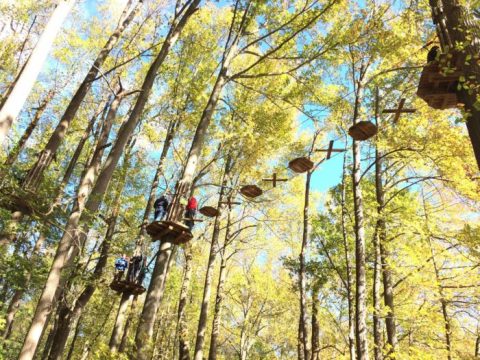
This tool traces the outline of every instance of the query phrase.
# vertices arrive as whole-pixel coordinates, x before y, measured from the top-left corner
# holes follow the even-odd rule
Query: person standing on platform
[[[115,273],[114,280],[119,281],[122,279],[124,273],[128,266],[128,261],[125,254],[123,254],[121,258],[116,259],[115,264],[115,268],[116,272]]]
[[[186,206],[185,217],[185,223],[190,230],[190,232],[193,228],[194,224],[194,220],[196,213],[198,204],[196,198],[192,196],[188,201]]]

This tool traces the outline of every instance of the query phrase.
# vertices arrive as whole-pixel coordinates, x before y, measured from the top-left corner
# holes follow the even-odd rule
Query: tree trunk
[[[80,318],[77,322],[75,329],[74,335],[67,355],[66,360],[70,360],[72,359],[79,333],[80,333],[81,327],[81,320]]]
[[[185,249],[185,262],[184,273],[180,295],[179,303],[178,308],[178,328],[179,350],[179,360],[190,360],[190,350],[188,333],[188,329],[185,312],[192,271],[192,260],[193,258],[191,248],[191,244],[186,244]]]
[[[347,289],[348,321],[348,336],[350,360],[356,360],[355,341],[355,331],[354,298],[353,285],[354,283],[351,264],[346,221],[347,217],[346,198],[346,162],[347,158],[345,153],[343,163],[341,197],[341,220],[342,234],[344,246],[344,253],[347,276]]]
[[[96,290],[96,284],[103,274],[104,269],[106,265],[118,218],[120,209],[121,197],[126,181],[128,170],[130,163],[130,154],[126,154],[124,161],[124,165],[119,184],[116,188],[115,196],[113,202],[114,203],[111,216],[107,221],[108,225],[105,237],[101,247],[99,259],[96,265],[92,276],[87,285],[80,295],[73,303],[73,309],[69,308],[67,304],[63,305],[62,314],[54,339],[53,346],[50,352],[49,360],[61,360],[68,338],[72,326],[81,316],[86,306]]]
[[[107,58],[110,52],[118,42],[123,32],[133,19],[136,13],[136,9],[143,0],[139,0],[134,6],[130,6],[134,0],[129,0],[122,14],[118,25],[98,55],[83,81],[72,98],[60,121],[54,131],[45,147],[40,154],[36,162],[30,170],[28,175],[24,182],[25,189],[36,189],[46,168],[49,166],[62,142],[67,133],[68,129],[88,91],[98,75],[103,64]]]
[[[9,304],[6,315],[5,327],[2,336],[5,339],[9,339],[11,334],[12,327],[15,316],[20,306],[21,301],[26,291],[29,287],[30,282],[32,274],[30,270],[25,277],[22,288],[16,290]],[[36,263],[39,252],[46,239],[45,234],[40,234],[38,239],[35,244],[34,248],[32,250],[32,254],[30,258],[30,262],[34,264]]]
[[[374,267],[373,292],[372,296],[374,309],[373,318],[374,356],[375,360],[381,360],[383,357],[382,335],[380,321],[381,312],[380,303],[380,288],[382,261],[380,246],[380,233],[384,232],[385,229],[381,229],[383,223],[384,224],[382,210],[384,206],[383,201],[383,185],[381,175],[381,158],[378,151],[378,147],[376,144],[375,155],[375,176],[377,205],[377,213],[378,217],[374,234],[373,243],[374,241]],[[376,88],[375,97],[375,119],[377,127],[379,126],[379,99],[378,88]]]
[[[120,129],[117,140],[114,148],[107,159],[106,164],[99,177],[89,197],[89,193],[99,169],[100,164],[104,149],[112,123],[121,101],[121,96],[115,99],[110,108],[107,117],[107,122],[102,129],[101,139],[98,143],[87,171],[81,181],[75,206],[70,216],[61,240],[60,240],[54,260],[44,288],[36,309],[30,328],[25,339],[19,360],[25,360],[33,358],[46,322],[46,320],[56,298],[58,298],[57,290],[59,287],[61,279],[61,273],[65,266],[72,262],[82,245],[76,241],[77,237],[83,239],[85,234],[78,235],[79,225],[85,216],[84,212],[85,208],[87,216],[91,216],[98,208],[109,181],[113,172],[112,166],[114,161],[112,154],[118,143],[122,144],[123,140],[121,137],[122,133]],[[119,154],[116,160],[118,161]]]
[[[306,276],[305,253],[308,245],[309,235],[309,202],[310,184],[312,172],[308,170],[306,177],[304,200],[303,219],[303,230],[301,250],[299,256],[299,280],[300,302],[300,316],[301,338],[303,353],[303,358],[306,360],[310,359],[308,341],[307,314],[307,309]]]
[[[213,316],[211,337],[210,344],[209,355],[208,360],[217,360],[217,355],[218,339],[220,331],[220,324],[223,306],[224,292],[224,288],[226,277],[226,259],[224,255],[222,255],[221,260],[219,272],[219,278],[217,286],[217,291],[216,295],[214,312]],[[227,229],[228,232],[228,226]]]
[[[311,360],[320,360],[320,329],[318,320],[319,302],[320,304],[319,297],[319,287],[314,284],[312,292],[312,321],[311,319],[312,327],[312,338],[311,343],[312,341],[311,352]]]
[[[387,314],[385,319],[388,345],[387,354],[390,358],[395,358],[395,352],[397,344],[394,304],[393,283],[389,261],[389,254],[386,248],[387,234],[385,217],[384,213],[385,203],[385,197],[382,178],[383,168],[383,156],[376,146],[375,155],[375,181],[377,208],[378,219],[376,224],[377,230],[376,244],[376,249],[379,253],[383,278],[384,296],[384,303],[387,310]],[[376,97],[376,111],[377,125],[379,124],[378,107],[378,91]]]
[[[374,267],[373,292],[372,296],[373,300],[373,326],[374,348],[374,360],[383,360],[382,351],[382,343],[381,322],[380,293],[381,271],[381,255],[380,253],[378,227],[377,228],[374,235],[374,252],[375,256],[374,261]]]
[[[128,293],[123,292],[118,309],[115,323],[113,329],[109,344],[110,353],[114,353],[118,351],[118,347],[121,340],[121,336],[123,332],[123,325],[125,322],[125,316],[127,312],[130,300],[133,296]]]
[[[50,51],[57,34],[61,28],[64,21],[74,4],[76,0],[60,0],[29,58],[23,70],[11,92],[0,110],[0,149],[4,143],[11,126],[15,121],[30,93]]]
[[[219,238],[221,221],[219,213],[215,218],[210,249],[205,278],[203,294],[197,331],[194,358],[194,360],[203,360],[203,348],[207,326],[209,306],[211,294],[211,290],[214,268],[216,257],[219,250],[219,246],[218,242]],[[217,204],[217,209],[221,209],[224,196],[227,176],[228,177],[230,165],[230,158],[228,158],[226,162],[219,196]]]
[[[176,193],[172,201],[167,219],[177,221],[183,216],[182,209],[180,205],[180,198],[189,193],[195,171],[203,146],[204,138],[217,103],[222,89],[226,82],[226,68],[222,68],[213,89],[196,130],[189,153],[182,177],[178,184]],[[163,295],[162,287],[162,283],[166,277],[165,271],[167,268],[166,263],[170,256],[173,247],[167,238],[161,244],[161,250],[156,260],[152,278],[148,291],[136,335],[137,360],[147,360],[150,347],[151,337],[153,333],[153,326],[160,301]],[[193,13],[199,2],[198,0],[194,0],[190,5],[191,10],[186,12]],[[185,23],[190,15],[187,13]]]
[[[11,166],[17,160],[18,156],[23,149],[26,143],[30,137],[37,125],[46,108],[52,99],[55,93],[52,89],[43,100],[37,109],[33,118],[25,130],[25,131],[17,143],[12,149],[8,155],[6,160],[4,164],[7,166]]]
[[[368,348],[367,327],[366,322],[367,314],[366,295],[367,291],[366,287],[365,242],[363,199],[361,188],[361,166],[360,168],[361,157],[360,144],[354,140],[352,145],[353,157],[353,166],[352,171],[354,204],[355,236],[356,240],[355,248],[356,270],[356,295],[355,299],[356,311],[355,315],[356,345],[357,360],[369,360]],[[358,85],[354,108],[353,122],[355,125],[359,116],[359,111],[362,88],[362,84],[358,81]]]
[[[56,190],[56,196],[51,206],[50,213],[56,207],[60,204],[63,194],[64,190],[68,183],[82,152],[86,142],[96,122],[99,115],[102,111],[105,113],[108,109],[108,105],[102,101],[99,106],[96,112],[92,117],[83,133],[72,157],[70,160],[61,182]],[[103,117],[103,119],[106,119],[106,113]]]
[[[442,282],[440,274],[440,270],[437,263],[436,259],[436,255],[433,247],[429,225],[429,218],[426,201],[423,195],[423,202],[425,221],[425,225],[428,232],[427,240],[431,252],[431,256],[435,277],[436,282],[438,289],[439,298],[444,322],[445,338],[445,345],[447,353],[447,359],[452,360],[452,352],[451,329],[451,322],[450,317],[448,313],[447,303],[442,286]]]
[[[224,287],[226,279],[226,267],[228,258],[226,256],[226,247],[230,244],[231,238],[230,239],[231,221],[231,207],[228,205],[227,222],[225,230],[225,234],[224,243],[220,250],[221,261],[220,265],[216,296],[215,305],[212,323],[212,328],[209,353],[209,360],[217,360],[218,340],[220,329],[221,316],[223,307],[224,291]],[[230,192],[230,197],[233,197]]]

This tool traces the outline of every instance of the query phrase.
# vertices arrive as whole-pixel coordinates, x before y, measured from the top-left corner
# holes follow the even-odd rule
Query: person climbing
[[[427,63],[430,63],[437,60],[437,57],[439,53],[439,47],[437,46],[433,46],[429,51],[427,55]]]
[[[116,259],[115,264],[115,270],[114,280],[119,281],[122,279],[123,275],[129,264],[125,254],[123,254],[121,258]]]
[[[157,199],[156,200],[154,204],[154,221],[161,221],[165,215],[166,215],[169,203],[167,196],[164,194]]]
[[[128,281],[131,283],[135,283],[137,278],[139,275],[141,268],[141,267],[143,260],[143,255],[136,255],[131,258],[130,264],[129,271],[127,275]]]
[[[148,258],[144,257],[142,264],[137,280],[137,284],[141,286],[143,286],[143,282],[148,271],[147,264],[147,259]]]
[[[185,217],[186,218],[185,223],[190,230],[190,232],[193,228],[194,224],[194,220],[193,220],[196,214],[197,206],[197,202],[196,198],[192,196],[189,199],[186,206]]]

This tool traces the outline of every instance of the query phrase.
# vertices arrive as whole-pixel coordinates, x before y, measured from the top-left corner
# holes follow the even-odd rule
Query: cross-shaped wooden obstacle
[[[328,149],[317,149],[314,151],[321,152],[327,152],[326,160],[327,158],[327,160],[331,158],[332,151],[333,152],[343,152],[347,150],[345,149],[335,149],[333,148],[334,142],[334,140],[332,140],[329,142],[329,146]]]
[[[272,178],[261,179],[264,181],[269,181],[273,183],[273,187],[276,187],[277,183],[277,182],[281,182],[288,181],[288,179],[277,178],[277,174],[275,172],[272,177]]]
[[[228,205],[228,206],[230,209],[232,205],[239,205],[242,203],[237,201],[232,201],[231,197],[230,199],[229,197],[227,201],[221,201],[218,203]]]
[[[391,113],[395,114],[393,121],[395,123],[399,120],[401,113],[412,113],[416,112],[416,109],[407,109],[403,108],[406,100],[404,99],[406,98],[401,98],[397,108],[395,109],[385,109],[381,112],[384,113]]]

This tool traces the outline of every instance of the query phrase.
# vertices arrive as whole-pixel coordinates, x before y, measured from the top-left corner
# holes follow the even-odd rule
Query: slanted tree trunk
[[[355,224],[354,228],[356,241],[355,242],[356,278],[356,294],[355,299],[356,311],[355,316],[356,324],[355,328],[356,332],[356,350],[357,360],[369,360],[368,346],[367,327],[366,323],[367,313],[366,296],[367,290],[366,275],[365,244],[364,214],[363,205],[363,199],[360,181],[361,181],[361,152],[359,142],[354,140],[352,145],[353,159],[352,177],[353,183],[354,209],[354,216]],[[353,119],[353,124],[357,123],[359,116],[362,89],[361,79],[356,83],[356,92]]]
[[[23,134],[19,140],[12,149],[8,155],[6,160],[4,164],[7,166],[11,166],[17,159],[20,153],[36,127],[44,112],[46,108],[52,99],[55,93],[52,89],[42,101],[36,110],[35,114],[33,118],[25,130]]]
[[[52,47],[54,41],[64,21],[74,4],[76,0],[60,0],[37,43],[15,84],[11,92],[0,110],[0,149],[4,143],[11,126],[15,121],[30,93]]]
[[[105,121],[107,114],[108,109],[108,105],[103,100],[97,109],[97,110],[90,120],[87,126],[82,135],[73,155],[70,160],[61,182],[56,190],[55,189],[56,195],[55,200],[51,203],[50,213],[56,207],[60,204],[62,199],[64,190],[68,183],[71,177],[79,159],[84,147],[87,140],[91,133],[94,126],[97,121],[99,115],[104,112],[102,117]],[[98,142],[99,137],[97,137]]]
[[[49,360],[61,360],[69,335],[71,328],[75,322],[77,322],[86,306],[96,290],[96,284],[103,274],[104,269],[107,263],[111,243],[114,235],[121,204],[121,196],[126,180],[128,170],[130,163],[130,152],[124,157],[124,165],[122,170],[121,179],[116,189],[111,216],[107,220],[108,225],[106,234],[100,250],[100,256],[89,283],[78,297],[73,303],[72,309],[65,303],[61,312],[62,315],[53,341],[53,345],[49,356]]]
[[[143,216],[142,223],[139,234],[139,239],[137,240],[136,251],[142,248],[146,234],[146,228],[152,210],[159,184],[159,180],[163,170],[164,161],[169,151],[170,147],[180,123],[178,118],[169,123],[166,136],[160,157],[150,190],[149,196]],[[127,317],[125,316],[129,303],[131,303],[130,313],[133,317],[134,309],[137,303],[137,296],[125,296],[123,293],[122,296],[116,318],[109,344],[110,351],[114,353],[118,351],[123,352],[124,346],[120,346],[126,343],[131,322],[130,315]]]
[[[203,360],[203,348],[207,326],[208,314],[213,276],[215,262],[217,254],[219,250],[219,246],[218,242],[220,233],[220,226],[221,222],[220,213],[215,217],[215,219],[210,247],[210,251],[206,271],[203,294],[197,331],[194,358],[196,360]],[[224,199],[224,195],[227,177],[229,176],[230,164],[231,162],[229,157],[226,162],[219,196],[217,204],[217,209],[221,209]]]
[[[75,206],[68,220],[65,231],[59,243],[55,257],[44,288],[36,309],[31,325],[24,342],[20,355],[19,360],[32,359],[34,355],[44,329],[49,314],[56,299],[59,295],[57,291],[60,284],[62,271],[65,266],[72,262],[81,246],[76,237],[83,238],[82,234],[78,235],[79,225],[83,218],[92,216],[97,210],[117,162],[126,142],[121,136],[131,136],[120,130],[114,147],[108,157],[104,167],[92,189],[95,178],[98,173],[103,153],[110,129],[123,96],[119,95],[112,103],[98,143],[88,168],[81,181]],[[84,210],[88,211],[85,217]]]
[[[151,341],[153,333],[153,328],[159,304],[163,296],[162,285],[165,280],[166,276],[167,263],[173,247],[167,238],[166,241],[162,241],[159,254],[156,260],[151,280],[137,330],[135,341],[137,350],[137,360],[146,360],[149,356]],[[223,65],[206,106],[203,112],[195,133],[184,170],[181,179],[178,184],[176,194],[173,199],[168,216],[168,220],[178,221],[182,215],[182,210],[179,204],[180,198],[189,193],[196,167],[200,158],[206,132],[218,101],[221,92],[227,80],[226,73],[226,67]],[[200,1],[194,0],[190,5],[192,13]],[[230,59],[225,63],[221,65],[229,64]]]
[[[308,245],[309,235],[309,203],[310,185],[312,172],[308,171],[306,175],[303,215],[303,225],[302,242],[299,257],[299,276],[300,306],[300,317],[301,339],[303,354],[303,358],[306,360],[310,359],[308,339],[307,316],[307,304],[306,281],[306,274],[305,253]]]
[[[138,5],[144,1],[140,0],[132,6],[131,5],[134,0],[129,0],[122,14],[118,25],[98,55],[86,76],[74,95],[61,119],[50,138],[45,147],[40,154],[36,162],[30,170],[23,184],[26,189],[36,189],[46,168],[49,166],[62,142],[67,133],[68,129],[90,88],[98,75],[101,68],[111,51],[118,42],[123,32],[134,18]]]

